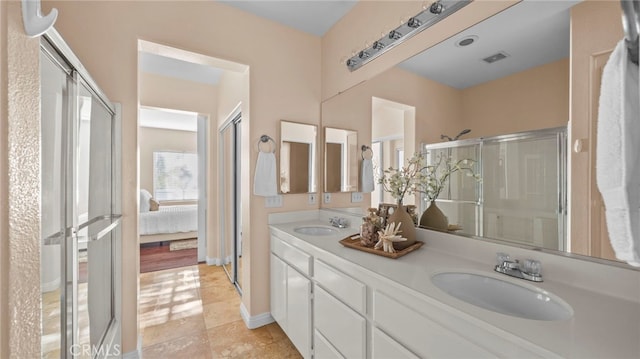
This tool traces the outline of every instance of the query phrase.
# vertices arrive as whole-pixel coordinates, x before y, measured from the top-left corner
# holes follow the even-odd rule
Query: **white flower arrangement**
[[[481,181],[480,175],[474,172],[473,166],[476,161],[469,159],[463,159],[455,161],[450,156],[446,156],[442,153],[437,156],[435,164],[425,166],[419,177],[420,187],[419,191],[425,195],[425,199],[430,202],[437,199],[452,174],[459,171],[466,172],[466,176],[472,177],[477,181]]]
[[[415,153],[414,156],[409,159],[407,165],[396,169],[390,166],[388,169],[384,170],[382,176],[378,179],[378,183],[382,185],[384,191],[388,192],[395,199],[401,203],[406,195],[411,195],[417,192],[421,184],[422,170],[425,169],[424,162],[424,156],[420,153]]]
[[[476,161],[469,159],[463,159],[455,161],[452,157],[439,154],[436,159],[436,163],[427,166],[423,153],[415,153],[408,161],[406,166],[396,169],[391,167],[385,170],[382,176],[378,179],[378,183],[382,185],[384,190],[389,193],[397,201],[401,202],[406,195],[411,195],[417,193],[423,193],[428,201],[433,201],[438,197],[452,174],[459,171],[466,172],[466,175],[472,177],[477,181],[481,181],[480,175],[475,173],[473,167]]]

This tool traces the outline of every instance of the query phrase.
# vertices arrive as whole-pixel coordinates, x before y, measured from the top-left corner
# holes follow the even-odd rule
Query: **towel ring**
[[[263,143],[269,143],[269,151],[267,152],[274,153],[275,153],[276,148],[276,144],[274,140],[270,136],[266,135],[262,135],[257,143],[257,148],[258,152],[263,152],[261,149],[260,145]],[[270,147],[272,143],[273,147]]]
[[[371,152],[371,158],[373,157],[373,153],[372,149],[368,146],[364,145],[361,146],[361,152],[362,150],[361,156],[364,161],[365,157],[365,153],[368,151]]]

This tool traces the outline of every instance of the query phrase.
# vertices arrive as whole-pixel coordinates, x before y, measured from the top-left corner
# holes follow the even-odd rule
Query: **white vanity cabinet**
[[[311,296],[312,286],[311,281],[308,277],[311,263],[311,257],[299,250],[272,237],[272,252],[270,256],[271,304],[271,315],[278,323],[304,358],[311,358]]]
[[[487,358],[504,357],[518,358],[553,357],[557,355],[516,336],[489,325],[452,307],[365,269],[357,264],[320,250],[295,238],[282,239],[272,233],[271,242],[271,314],[305,358],[321,359],[346,358],[352,359],[365,358],[385,359],[390,358],[457,357]]]

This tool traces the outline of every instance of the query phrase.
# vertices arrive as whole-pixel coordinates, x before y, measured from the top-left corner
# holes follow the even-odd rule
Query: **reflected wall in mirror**
[[[359,177],[358,162],[358,135],[356,131],[326,127],[325,128],[324,138],[325,148],[324,192],[332,193],[341,192],[354,192],[358,190],[358,181]]]
[[[316,163],[317,139],[317,126],[313,125],[283,121],[281,121],[280,168],[280,192],[284,194],[305,193],[311,193],[316,192]]]
[[[577,139],[584,145],[581,150],[565,154],[570,156],[567,189],[570,194],[568,212],[570,237],[552,245],[544,241],[535,244],[555,250],[562,247],[567,252],[614,260],[609,243],[601,198],[595,185],[595,128],[601,71],[613,48],[623,37],[620,2],[616,1],[542,1],[524,0],[386,71],[322,103],[323,120],[347,116],[353,121],[365,121],[372,127],[372,101],[378,98],[415,107],[415,130],[403,139],[416,143],[433,144],[442,142],[441,135],[453,137],[465,128],[473,130],[462,139],[496,136],[549,128],[568,127],[570,149]],[[534,193],[547,184],[532,177],[525,190]],[[500,190],[499,176],[486,176],[483,185]],[[525,161],[532,171],[542,163],[532,156]],[[507,202],[512,205],[511,197],[507,196],[505,202],[496,204],[498,211],[506,211]],[[366,132],[361,130],[360,142],[367,143]],[[481,227],[485,222],[477,218],[472,225]],[[405,148],[405,157],[412,153]]]

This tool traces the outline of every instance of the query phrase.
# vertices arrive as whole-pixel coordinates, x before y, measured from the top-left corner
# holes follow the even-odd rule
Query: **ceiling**
[[[458,89],[462,89],[516,73],[521,71],[569,57],[570,37],[570,19],[569,8],[580,1],[553,1],[526,0],[500,13],[401,63],[400,67],[412,72]],[[481,60],[502,51],[509,56],[504,59],[490,64]],[[477,36],[477,41],[466,47],[456,46],[456,42],[471,35]]]
[[[176,59],[169,57],[141,51],[139,61],[140,70],[143,72],[195,82],[211,85],[217,85],[224,70],[214,67]]]
[[[261,0],[248,1],[242,0],[232,0],[230,1],[220,1],[220,2],[253,14],[317,36],[322,36],[357,3],[357,0],[293,0],[283,1]]]
[[[197,113],[184,111],[146,107],[141,107],[139,113],[140,127],[146,127],[184,131],[197,132]]]

